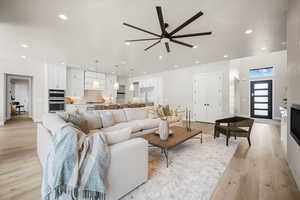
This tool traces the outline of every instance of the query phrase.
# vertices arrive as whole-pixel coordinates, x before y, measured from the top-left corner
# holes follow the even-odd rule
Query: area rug
[[[149,180],[144,184],[139,187],[122,198],[122,200],[209,200],[218,182],[234,154],[239,144],[238,140],[231,139],[228,148],[225,143],[225,137],[214,139],[213,138],[210,128],[206,129],[207,133],[203,135],[203,143],[201,144],[198,137],[181,144],[169,151],[169,159],[170,161],[169,168],[166,167],[166,161],[164,156],[158,148],[152,147],[149,148]]]

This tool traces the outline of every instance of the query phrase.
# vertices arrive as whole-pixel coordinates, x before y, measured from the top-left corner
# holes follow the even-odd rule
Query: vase
[[[159,127],[159,131],[160,139],[163,140],[167,140],[169,135],[169,124],[167,120],[161,120],[160,123]]]

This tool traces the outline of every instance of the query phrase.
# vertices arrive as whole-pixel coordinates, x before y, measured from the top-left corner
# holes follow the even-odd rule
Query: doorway
[[[28,76],[14,75],[10,74],[6,74],[6,121],[9,120],[17,120],[28,119],[32,118],[32,112],[33,108],[32,103],[32,77]]]
[[[251,117],[256,118],[272,119],[272,112],[273,108],[272,97],[272,80],[264,80],[260,81],[251,81],[250,86],[251,84],[251,94],[250,92],[251,100],[251,104],[250,109]]]
[[[223,74],[221,73],[203,73],[195,76],[193,82],[193,120],[203,122],[209,122],[213,123],[217,119],[221,118],[222,114],[223,102]]]

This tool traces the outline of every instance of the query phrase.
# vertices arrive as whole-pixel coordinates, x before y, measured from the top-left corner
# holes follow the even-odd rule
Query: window
[[[269,67],[267,68],[251,69],[249,71],[250,77],[261,77],[272,76],[273,74],[273,67]]]

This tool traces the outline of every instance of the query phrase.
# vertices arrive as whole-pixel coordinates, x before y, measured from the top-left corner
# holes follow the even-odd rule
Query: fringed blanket
[[[106,177],[106,172],[110,162],[110,155],[105,136],[101,133],[94,134],[91,136],[87,136],[71,124],[66,124],[58,130],[53,138],[53,145],[47,158],[43,172],[42,195],[42,200],[105,200],[105,188],[104,181]]]

